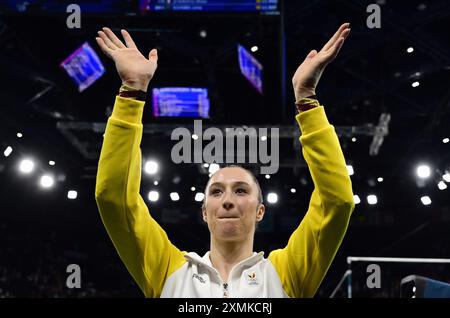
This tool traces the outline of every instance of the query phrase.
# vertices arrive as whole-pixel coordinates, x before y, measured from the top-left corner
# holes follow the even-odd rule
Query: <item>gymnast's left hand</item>
[[[292,79],[292,83],[296,100],[298,102],[301,98],[316,94],[316,87],[324,70],[329,63],[336,58],[345,40],[350,32],[349,23],[343,23],[335,33],[319,52],[315,50],[310,51],[303,62],[297,69]]]

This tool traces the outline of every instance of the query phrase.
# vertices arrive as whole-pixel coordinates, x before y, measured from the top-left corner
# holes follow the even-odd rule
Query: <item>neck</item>
[[[236,242],[228,242],[218,241],[211,237],[210,255],[210,259],[213,267],[217,269],[223,281],[227,283],[229,274],[234,266],[243,260],[248,258],[253,255],[253,239],[250,239],[243,242],[240,241]]]

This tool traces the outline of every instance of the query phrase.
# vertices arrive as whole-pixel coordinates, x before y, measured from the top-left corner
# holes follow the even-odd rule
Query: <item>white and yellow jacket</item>
[[[141,173],[141,157],[140,144],[143,130],[142,119],[144,102],[117,96],[112,114],[107,123],[98,169],[95,196],[102,220],[120,257],[146,297],[265,297],[313,297],[330,265],[344,237],[354,206],[352,188],[339,142],[333,126],[329,124],[323,106],[317,107],[298,114],[296,118],[302,133],[300,139],[303,155],[307,163],[315,187],[310,200],[308,211],[298,227],[291,236],[286,247],[272,251],[266,259],[262,253],[257,253],[236,265],[231,271],[228,282],[223,282],[210,261],[208,252],[202,257],[181,251],[171,243],[165,232],[152,217],[143,199],[139,194]]]

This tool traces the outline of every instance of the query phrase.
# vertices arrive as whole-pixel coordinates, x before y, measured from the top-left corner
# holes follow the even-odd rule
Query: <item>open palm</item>
[[[315,94],[315,90],[326,65],[335,59],[350,31],[349,23],[343,23],[340,27],[329,41],[324,46],[319,52],[315,50],[310,51],[306,58],[297,69],[292,79],[296,101],[304,97]]]
[[[157,68],[157,62],[158,58],[156,49],[153,49],[149,52],[148,59],[139,51],[129,33],[125,30],[120,30],[125,41],[125,45],[109,28],[104,28],[98,32],[99,36],[95,39],[103,52],[115,62],[117,71],[123,83],[136,88],[146,91],[148,84],[152,78]]]

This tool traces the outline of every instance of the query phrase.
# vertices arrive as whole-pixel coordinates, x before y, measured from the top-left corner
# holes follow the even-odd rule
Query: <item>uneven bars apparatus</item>
[[[352,283],[351,285],[352,271],[351,266],[352,262],[378,262],[415,263],[446,263],[450,264],[450,259],[426,258],[406,258],[384,257],[357,257],[349,256],[347,258],[348,270],[344,274],[336,287],[330,296],[330,298],[334,298],[334,296],[337,292],[346,279],[347,281],[347,292],[348,298],[352,298]]]

